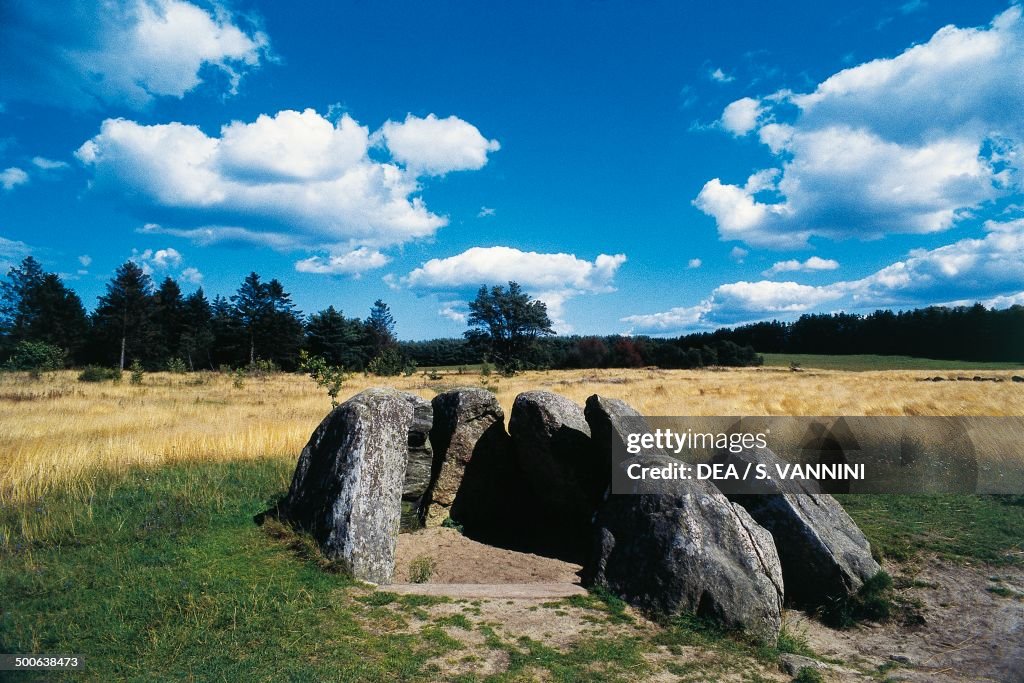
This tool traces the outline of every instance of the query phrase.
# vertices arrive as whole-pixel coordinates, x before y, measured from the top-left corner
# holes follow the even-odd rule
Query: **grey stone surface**
[[[429,486],[432,472],[433,456],[432,446],[429,437],[433,421],[433,410],[430,402],[414,394],[404,393],[402,395],[413,409],[414,414],[408,435],[408,460],[403,489],[403,500],[419,504]]]
[[[542,508],[548,524],[557,524],[570,534],[586,532],[608,484],[609,470],[594,448],[582,407],[567,398],[549,392],[532,391],[519,394],[515,399],[509,422],[509,431],[514,445],[517,462],[538,506]]]
[[[853,594],[870,578],[880,571],[880,566],[872,557],[869,541],[832,495],[822,493],[815,482],[783,481],[773,480],[769,482],[756,482],[756,494],[730,487],[729,499],[746,508],[755,521],[771,533],[781,562],[786,588],[786,598],[794,605],[813,608]],[[768,449],[752,449],[737,453],[721,453],[714,458],[715,462],[735,464],[741,472],[748,463],[768,465],[769,471],[775,472],[775,465],[786,462]]]
[[[774,642],[780,629],[783,594],[781,567],[771,535],[757,524],[743,508],[733,504],[711,484],[701,481],[679,480],[647,481],[641,493],[608,495],[595,519],[595,543],[593,553],[585,568],[584,580],[590,585],[603,587],[635,606],[661,617],[693,612],[719,621],[728,627],[741,629],[765,642]],[[639,414],[624,402],[595,396],[588,398],[585,414],[601,457],[610,461],[612,439],[623,439],[622,420]],[[663,466],[671,461],[665,456],[653,454],[634,460],[645,466]]]
[[[344,561],[354,577],[376,583],[391,583],[394,570],[394,558],[401,513],[401,498],[408,454],[408,439],[414,413],[412,406],[402,395],[391,389],[367,389],[338,406],[322,421],[301,453],[288,494],[280,507],[281,516],[295,526],[311,533],[327,558]]]
[[[788,653],[784,653],[779,656],[780,668],[782,672],[795,677],[805,668],[809,668],[817,670],[827,670],[828,668],[826,664],[818,660],[809,657]]]
[[[426,496],[425,517],[427,526],[438,526],[451,516],[469,530],[472,526],[486,532],[504,524],[510,498],[515,496],[518,477],[509,437],[505,430],[503,412],[493,393],[481,388],[456,388],[438,395],[432,401],[434,419],[430,437],[434,455],[432,485]]]

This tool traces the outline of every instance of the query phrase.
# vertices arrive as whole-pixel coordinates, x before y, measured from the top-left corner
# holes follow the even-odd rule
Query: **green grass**
[[[793,363],[798,363],[802,369],[825,369],[855,371],[896,370],[932,370],[936,371],[959,370],[1008,370],[1024,368],[1024,364],[1005,362],[985,362],[929,359],[904,356],[889,356],[864,354],[854,355],[781,354],[769,354],[764,355],[764,366],[769,367],[788,367]]]
[[[296,681],[323,680],[356,681],[433,680],[437,674],[426,663],[456,646],[436,633],[378,633],[368,629],[361,616],[381,608],[351,599],[357,589],[342,575],[326,571],[253,523],[252,516],[263,509],[267,498],[285,487],[291,464],[279,462],[174,467],[133,473],[118,483],[99,485],[92,501],[57,495],[23,509],[3,509],[2,522],[12,528],[21,514],[52,515],[62,523],[47,539],[24,543],[14,536],[0,547],[0,653],[77,653],[85,657],[85,671],[74,676],[74,680],[237,680]],[[35,680],[54,680],[54,673],[40,673]],[[79,510],[69,517],[68,506]]]
[[[485,635],[485,646],[506,651],[510,668],[490,680],[520,680],[540,672],[552,681],[633,681],[652,671],[644,655],[660,644],[675,650],[685,645],[707,648],[716,657],[715,671],[742,671],[752,659],[769,663],[782,651],[805,652],[806,642],[785,635],[777,647],[759,646],[694,619],[678,619],[665,627],[636,635],[589,634],[563,650],[535,640],[504,638],[473,621],[481,612],[467,607],[463,615],[430,616],[429,608],[448,599],[368,591],[349,580],[306,539],[270,523],[258,528],[251,519],[287,487],[294,461],[287,459],[243,463],[197,464],[131,471],[96,483],[84,493],[62,493],[0,510],[0,653],[76,653],[85,657],[85,670],[66,678],[86,681],[171,679],[285,681],[432,681],[443,677],[431,660],[472,655],[456,638],[471,627]],[[1024,524],[1022,498],[850,495],[843,502],[881,553],[899,558],[927,551],[996,563],[1021,561]],[[614,596],[595,594],[567,600],[553,609],[584,609],[587,624],[627,627],[634,620]],[[19,680],[54,680],[59,674],[19,674]],[[21,535],[27,519],[33,534]]]
[[[923,553],[933,553],[954,560],[980,561],[992,564],[1024,564],[1024,496],[932,495],[882,495],[848,494],[835,496],[869,539],[876,554],[896,560],[909,560]]]

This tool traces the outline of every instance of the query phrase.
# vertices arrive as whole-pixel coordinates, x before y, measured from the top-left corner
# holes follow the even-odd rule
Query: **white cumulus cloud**
[[[162,96],[179,98],[198,87],[206,76],[216,72],[226,92],[235,93],[241,78],[267,58],[269,41],[265,34],[232,14],[219,2],[204,7],[184,0],[87,0],[73,3],[7,3],[0,29],[0,44],[6,46],[0,59],[0,70],[11,75],[5,94],[13,99],[27,99],[83,107],[116,104],[139,108]]]
[[[490,247],[473,247],[455,256],[430,260],[403,277],[403,284],[415,290],[427,291],[471,293],[482,285],[503,285],[509,281],[517,281],[530,294],[546,303],[553,319],[561,332],[569,329],[562,317],[564,304],[570,298],[584,294],[614,292],[614,278],[619,268],[626,260],[625,254],[600,254],[592,261],[581,259],[572,254],[527,252],[504,246]]]
[[[5,190],[9,191],[18,186],[26,183],[30,180],[28,174],[22,169],[15,167],[9,167],[0,172],[0,185]]]
[[[720,122],[725,129],[736,136],[741,136],[745,135],[754,129],[765,110],[758,100],[749,97],[745,97],[728,104],[723,112]]]
[[[378,249],[433,235],[448,220],[428,210],[420,195],[419,174],[481,167],[486,160],[486,151],[497,149],[497,142],[484,140],[475,127],[454,117],[415,119],[412,125],[440,126],[433,150],[418,152],[405,123],[390,133],[381,133],[390,147],[398,135],[402,163],[372,159],[368,153],[374,135],[346,114],[333,123],[311,109],[260,116],[252,123],[234,121],[222,127],[219,136],[209,136],[197,126],[178,123],[147,125],[124,119],[106,119],[97,135],[80,146],[75,156],[94,173],[94,189],[119,194],[135,202],[182,210],[194,217],[199,227],[164,228],[153,223],[142,231],[179,235],[200,244],[224,241],[262,242],[283,250],[300,247],[326,250],[337,259],[335,267],[314,258],[305,262],[309,272],[351,272],[350,263],[379,268],[382,255],[369,259],[348,256],[362,247]],[[456,150],[460,135],[464,147],[473,147],[473,135],[483,141],[475,150]]]
[[[755,282],[742,281],[720,285],[698,304],[690,307],[678,307],[659,313],[631,315],[621,319],[635,332],[669,333],[783,317],[820,310],[865,310],[881,307],[913,307],[945,303],[966,304],[980,301],[988,305],[1008,306],[1024,300],[1024,219],[1004,222],[987,221],[984,237],[963,239],[937,248],[912,250],[903,258],[860,279],[840,281],[818,286],[766,280]],[[797,267],[784,266],[779,272],[806,268],[806,263],[795,262]]]
[[[420,118],[409,114],[403,122],[387,121],[379,132],[379,137],[387,147],[393,158],[417,174],[438,175],[460,170],[478,170],[488,162],[488,153],[500,150],[500,142],[486,139],[475,126],[454,116],[440,119],[433,114]]]
[[[770,276],[781,273],[790,272],[807,272],[826,271],[838,269],[840,264],[835,259],[823,259],[817,256],[813,256],[803,261],[794,259],[776,262],[773,266],[764,272],[763,275]]]
[[[834,74],[808,93],[778,92],[760,99],[745,98],[726,106],[720,125],[737,136],[757,129],[759,138],[777,158],[777,182],[770,187],[731,184],[717,177],[706,182],[693,204],[715,219],[722,239],[740,239],[753,246],[788,248],[805,244],[812,235],[830,238],[876,238],[892,233],[931,233],[946,230],[992,200],[1024,191],[1020,150],[1024,140],[1024,120],[1017,114],[1024,109],[1024,22],[1020,5],[1001,12],[987,27],[974,28],[943,27],[924,43],[910,47],[896,57],[874,60]]]
[[[295,262],[295,268],[298,272],[324,274],[342,274],[351,275],[382,267],[391,261],[387,256],[376,250],[360,247],[349,252],[330,256],[315,256]]]

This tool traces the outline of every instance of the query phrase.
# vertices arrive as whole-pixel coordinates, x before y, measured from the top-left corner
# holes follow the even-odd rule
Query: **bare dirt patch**
[[[446,528],[433,528],[399,535],[396,556],[395,583],[410,583],[410,565],[419,558],[429,558],[432,567],[428,579],[428,583],[478,584],[579,583],[580,565],[556,559],[491,546],[469,539],[454,529]]]
[[[806,634],[812,649],[820,656],[839,659],[864,671],[888,669],[886,674],[895,680],[916,681],[1024,681],[1024,567],[998,567],[957,564],[934,558],[915,566],[889,566],[885,568],[895,577],[899,598],[914,605],[913,611],[924,617],[922,624],[869,624],[842,631],[833,630],[799,612],[789,612],[786,617],[790,627]]]

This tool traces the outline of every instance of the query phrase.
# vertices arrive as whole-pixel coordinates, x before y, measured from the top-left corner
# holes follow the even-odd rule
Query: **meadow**
[[[0,373],[0,501],[33,499],[56,487],[87,490],[95,472],[120,473],[134,466],[184,462],[214,462],[296,457],[317,424],[330,409],[329,399],[307,376],[275,373],[238,379],[223,373],[146,374],[139,386],[128,382],[81,383],[75,372],[63,370],[32,379],[22,373]],[[355,374],[343,385],[341,400],[370,386],[388,385],[429,398],[454,386],[483,386],[493,390],[507,415],[518,392],[547,389],[581,403],[593,393],[625,400],[646,415],[1024,415],[1024,385],[1008,382],[921,382],[928,374],[914,370],[852,372],[810,368],[797,373],[776,367],[697,370],[622,369],[528,372],[509,378],[474,371],[438,370],[400,377],[385,378]],[[985,375],[1009,379],[1013,370],[986,370]]]
[[[0,374],[0,596],[0,652],[74,652],[86,655],[85,680],[149,680],[154,677],[187,680],[635,680],[662,674],[684,680],[779,680],[777,658],[782,651],[810,653],[805,637],[786,632],[778,648],[758,648],[686,620],[654,626],[605,596],[535,605],[429,599],[369,591],[336,574],[305,539],[253,524],[253,518],[287,488],[298,452],[331,406],[325,393],[305,376],[278,373],[238,378],[220,373],[146,374],[140,383],[82,383],[68,370],[33,379],[23,374]],[[805,364],[799,373],[780,368],[667,371],[652,369],[531,372],[509,378],[447,368],[394,379],[352,375],[339,398],[385,383],[427,397],[454,386],[485,386],[494,392],[507,413],[519,391],[546,389],[580,402],[593,393],[622,398],[647,414],[974,415],[1024,415],[1024,384],[1009,382],[925,382],[922,370],[856,371],[815,369]],[[848,496],[843,502],[882,555],[904,564],[922,556],[1016,568],[1024,559],[1024,507],[1017,501],[975,496],[915,497]],[[1009,378],[1013,370],[988,368],[982,375]],[[534,631],[515,629],[528,620]]]

